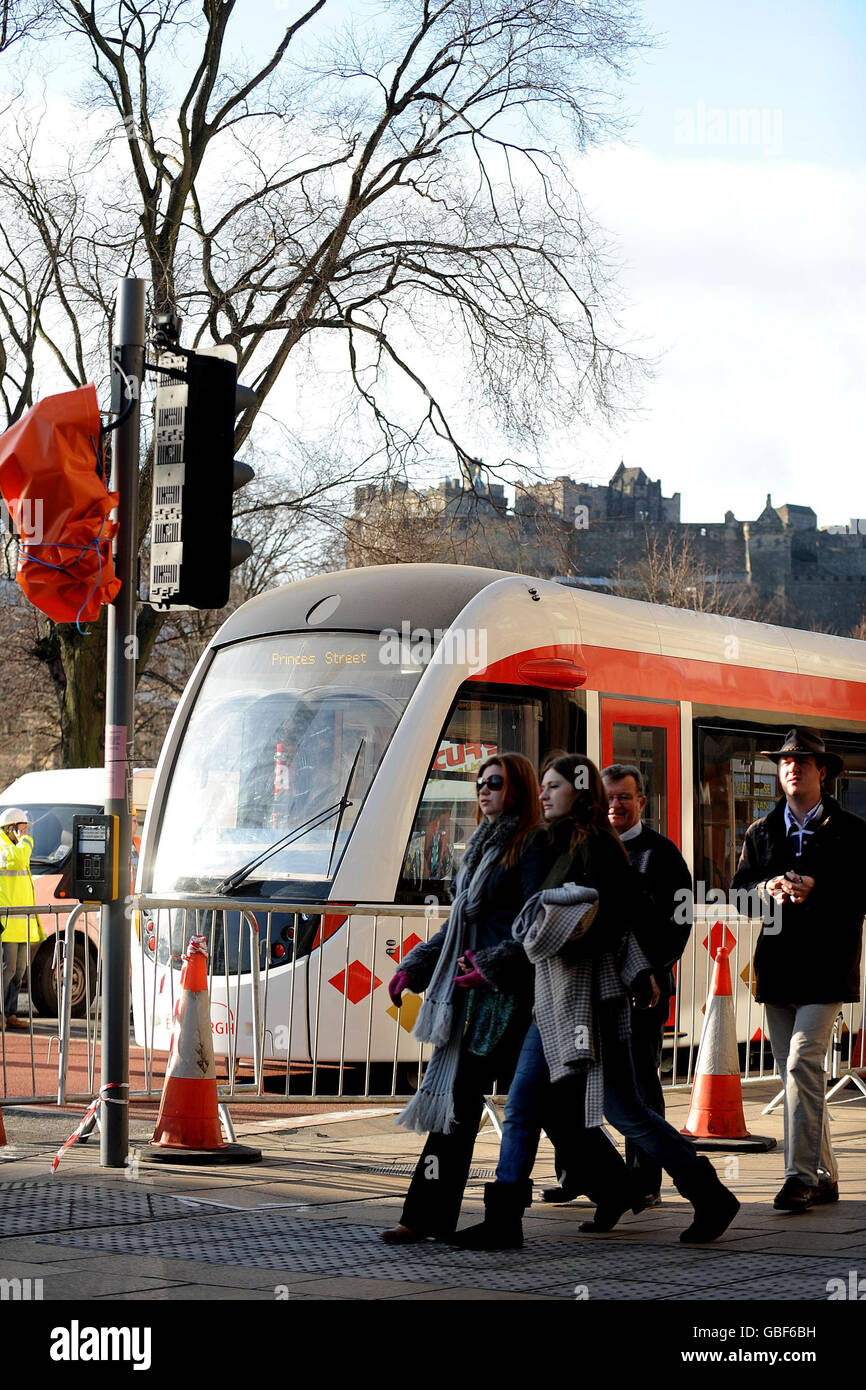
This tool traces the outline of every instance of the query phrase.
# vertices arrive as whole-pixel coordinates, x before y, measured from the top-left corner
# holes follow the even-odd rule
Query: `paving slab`
[[[504,1301],[638,1303],[766,1304],[826,1302],[828,1281],[866,1263],[866,1100],[833,1110],[834,1137],[842,1168],[843,1202],[791,1218],[772,1211],[772,1197],[783,1181],[781,1153],[714,1155],[712,1162],[741,1198],[741,1212],[725,1236],[711,1247],[682,1247],[677,1235],[689,1221],[689,1205],[665,1182],[662,1207],[623,1219],[616,1232],[602,1238],[578,1230],[593,1210],[585,1200],[561,1206],[536,1203],[526,1217],[523,1251],[463,1253],[433,1242],[397,1249],[381,1244],[379,1230],[394,1224],[421,1146],[419,1138],[394,1127],[391,1113],[321,1114],[249,1122],[264,1155],[262,1164],[207,1168],[137,1164],[135,1142],[127,1170],[100,1169],[98,1142],[70,1149],[53,1179],[47,1164],[74,1124],[60,1112],[41,1119],[24,1157],[0,1164],[0,1279],[42,1278],[45,1299],[57,1301],[74,1288],[75,1297],[92,1303],[236,1300],[287,1302]],[[484,1181],[495,1169],[499,1138],[485,1128],[476,1147],[460,1225],[481,1219]],[[781,1115],[759,1115],[773,1088],[747,1087],[747,1123],[754,1132],[781,1132]],[[553,1152],[544,1140],[535,1173],[536,1190],[554,1183]],[[669,1099],[671,1122],[682,1123],[688,1094]],[[14,1113],[7,1111],[7,1130],[14,1127]]]

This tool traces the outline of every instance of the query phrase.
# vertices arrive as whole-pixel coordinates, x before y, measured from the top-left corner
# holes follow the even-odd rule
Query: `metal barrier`
[[[98,930],[98,913],[79,904],[53,904],[2,909],[2,919],[23,918],[27,921],[28,968],[26,986],[22,984],[21,997],[27,997],[26,1033],[6,1029],[4,1011],[0,1007],[0,1105],[85,1099],[93,1089],[101,971],[101,957]],[[55,1001],[54,1011],[38,1010],[34,1000],[34,973],[36,969],[44,986],[46,974],[51,976]],[[71,1056],[83,1064],[87,1086],[74,1097],[66,1097],[66,1077]],[[74,988],[83,999],[81,1036],[74,1036],[71,1021]],[[34,940],[30,923],[36,914],[47,932],[44,944]],[[74,931],[82,915],[88,930]],[[57,1044],[57,1064],[51,1069],[51,1053]],[[38,1054],[45,1043],[45,1058]]]
[[[428,1054],[410,1035],[421,1000],[408,993],[399,1012],[386,997],[387,982],[405,953],[443,924],[446,909],[380,904],[347,907],[336,903],[284,902],[174,896],[139,896],[133,904],[140,917],[133,969],[133,1000],[138,1048],[132,1047],[131,1097],[157,1097],[161,1091],[177,999],[181,955],[192,933],[208,937],[211,1019],[222,1098],[278,1103],[293,1098],[315,1101],[394,1101],[410,1094]],[[8,1033],[0,1016],[0,1104],[55,1101],[60,1104],[90,1099],[97,1086],[100,954],[74,948],[88,937],[76,929],[84,908],[56,904],[7,910],[7,916],[38,916],[55,926],[54,970],[63,987],[56,1012],[44,1026],[29,1003],[27,1035]],[[674,1028],[666,1042],[662,1080],[667,1087],[691,1087],[712,963],[704,942],[714,921],[726,921],[737,941],[730,956],[744,1082],[766,1080],[776,1075],[768,1045],[763,1011],[747,984],[759,925],[721,907],[698,916],[678,972]],[[846,1004],[830,1050],[828,1070],[840,1089],[865,1063],[861,1004]],[[70,1021],[73,977],[82,971],[89,1007],[77,1028]],[[84,1084],[71,1093],[67,1078],[73,1061],[84,1074]],[[56,1078],[48,1069],[55,1040],[59,1048]],[[866,1000],[866,960],[860,994]],[[36,1054],[45,1041],[45,1061]]]
[[[429,936],[445,919],[445,910],[388,904],[344,906],[334,903],[237,901],[229,898],[145,897],[135,899],[147,921],[140,933],[136,1010],[137,1033],[146,1050],[147,1095],[153,1093],[153,1050],[168,1050],[180,955],[190,934],[208,934],[212,1023],[217,1059],[224,1058],[226,1075],[221,1095],[284,1102],[286,1098],[395,1100],[411,1093],[405,1082],[414,1081],[429,1052],[409,1036],[420,1003],[418,996],[404,995],[402,1010],[387,1006],[386,983],[409,946]],[[666,1044],[662,1081],[669,1087],[691,1087],[712,970],[712,959],[704,944],[714,923],[722,921],[736,938],[730,958],[744,1083],[778,1076],[769,1049],[763,1006],[756,1003],[751,988],[751,964],[760,924],[723,907],[698,915],[678,971],[674,1029]],[[848,1072],[862,1020],[862,1004],[843,1007],[843,1027],[848,1033]],[[226,944],[243,922],[258,945],[246,962]],[[832,1077],[841,1076],[842,1046],[831,1048]],[[252,1081],[237,1081],[237,1071],[252,1068]],[[265,1083],[279,1087],[279,1094],[266,1094]],[[288,932],[279,919],[293,918]],[[284,959],[275,953],[283,945]]]
[[[154,1066],[154,1053],[168,1050],[179,982],[180,956],[192,933],[208,938],[208,976],[216,1066],[225,1072],[220,1088],[221,1099],[248,1098],[285,1103],[286,1098],[377,1100],[396,1099],[412,1092],[397,1085],[404,1069],[417,1075],[427,1054],[409,1035],[418,1008],[418,996],[405,996],[402,1010],[379,1005],[389,977],[404,953],[443,923],[446,914],[422,907],[375,904],[348,907],[333,903],[240,901],[232,898],[136,897],[139,918],[137,967],[133,972],[133,1007],[137,1040],[144,1048],[145,1091],[138,1094],[158,1094],[164,1068]],[[247,1068],[253,1072],[250,1082],[237,1077]]]

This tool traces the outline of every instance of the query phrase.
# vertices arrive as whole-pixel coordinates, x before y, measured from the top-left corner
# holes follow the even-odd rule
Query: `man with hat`
[[[844,770],[842,758],[826,751],[824,739],[813,729],[798,727],[789,731],[780,750],[760,752],[776,763],[783,797],[769,814],[749,827],[732,887],[760,891],[782,906],[781,919],[762,926],[754,958],[757,1000],[764,1003],[772,1049],[784,1085],[785,1183],[773,1202],[776,1209],[801,1213],[813,1205],[838,1201],[838,1172],[826,1115],[824,1059],[841,1003],[858,1000],[862,925],[866,906],[866,885],[856,867],[866,861],[866,821],[842,809],[824,787]]]
[[[25,1020],[17,1017],[18,995],[29,960],[29,945],[46,939],[37,914],[7,916],[3,914],[3,908],[35,906],[36,899],[30,864],[33,842],[27,832],[30,822],[26,812],[14,806],[0,812],[0,923],[2,927],[3,1005],[6,1029],[25,1030],[29,1027]]]

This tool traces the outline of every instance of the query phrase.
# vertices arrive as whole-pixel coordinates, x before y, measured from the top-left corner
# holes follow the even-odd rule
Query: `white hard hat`
[[[31,824],[28,814],[21,808],[14,807],[4,810],[0,814],[0,828],[4,828],[8,826],[22,823]]]

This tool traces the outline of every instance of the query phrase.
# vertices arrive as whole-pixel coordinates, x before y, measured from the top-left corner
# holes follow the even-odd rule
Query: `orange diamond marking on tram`
[[[711,929],[703,943],[704,947],[709,950],[713,959],[720,946],[724,948],[726,952],[730,952],[736,944],[736,938],[724,923],[717,921]]]
[[[402,1010],[393,1005],[386,1010],[386,1014],[399,1022],[401,1027],[408,1032],[412,1031],[423,1001],[416,995],[407,993],[403,995]]]
[[[381,980],[372,974],[368,968],[358,960],[354,960],[348,968],[348,972],[342,971],[329,980],[329,984],[342,993],[346,993],[349,999],[353,1004],[357,1004],[367,997],[370,993],[382,984]]]

